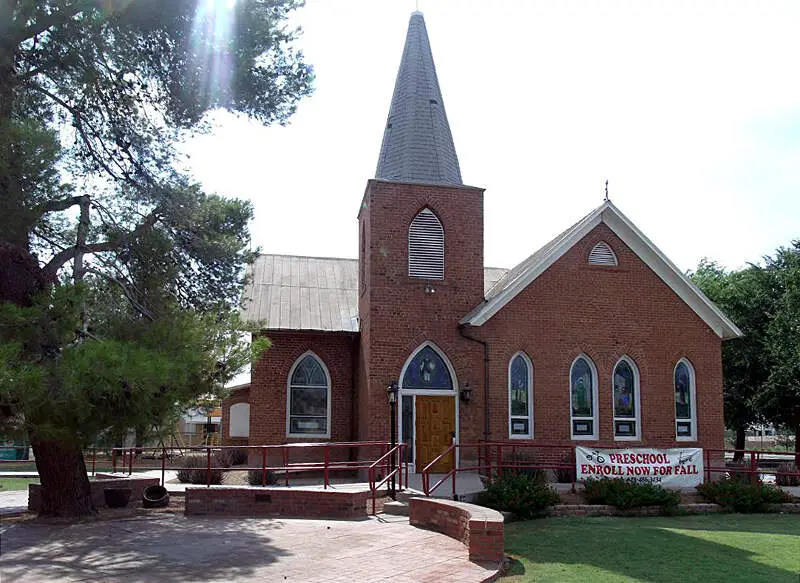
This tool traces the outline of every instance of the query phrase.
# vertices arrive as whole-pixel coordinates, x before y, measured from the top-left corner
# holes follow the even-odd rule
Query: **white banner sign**
[[[641,483],[650,483],[669,488],[688,488],[698,486],[703,480],[704,470],[702,448],[680,448],[659,450],[638,448],[634,449],[616,449],[612,450],[588,448],[577,446],[576,451],[576,474],[578,482],[587,479],[618,478]]]

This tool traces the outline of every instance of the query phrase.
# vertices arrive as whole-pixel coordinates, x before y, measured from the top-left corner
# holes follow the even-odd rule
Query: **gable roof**
[[[349,332],[358,332],[358,259],[326,258],[261,254],[247,269],[247,281],[243,297],[242,316],[246,322],[262,324],[265,329],[282,330],[311,330]],[[507,270],[499,268],[484,268],[484,291],[492,286]]]
[[[712,302],[622,213],[609,201],[598,207],[504,275],[487,291],[484,302],[462,319],[461,325],[481,326],[515,297],[600,223],[605,224],[653,271],[723,340],[741,337],[743,332]]]
[[[424,19],[421,12],[414,12],[410,18],[407,35],[386,125],[375,177],[386,180],[443,185],[461,185],[462,181],[458,160],[440,89]]]

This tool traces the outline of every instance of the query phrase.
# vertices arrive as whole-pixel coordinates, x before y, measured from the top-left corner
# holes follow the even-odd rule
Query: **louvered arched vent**
[[[444,279],[444,233],[442,225],[434,213],[426,207],[413,220],[409,229],[409,276],[430,279]]]
[[[601,241],[594,246],[589,255],[589,264],[594,265],[617,266],[618,264],[617,257],[609,245],[605,242]]]

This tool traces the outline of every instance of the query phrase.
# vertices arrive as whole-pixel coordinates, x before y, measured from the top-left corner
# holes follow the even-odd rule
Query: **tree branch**
[[[46,31],[50,28],[66,21],[70,19],[86,9],[92,7],[93,3],[92,0],[81,0],[61,10],[46,14],[28,26],[20,30],[17,34],[12,37],[11,45],[17,45],[22,42]]]
[[[145,219],[134,229],[128,233],[122,234],[102,242],[87,244],[83,245],[82,249],[78,249],[77,245],[69,247],[59,252],[47,263],[43,269],[43,273],[49,277],[54,278],[62,266],[72,259],[76,258],[79,253],[86,254],[90,254],[119,249],[125,244],[138,238],[153,227],[159,219],[158,207],[145,217]]]
[[[119,279],[109,274],[91,267],[86,267],[85,271],[94,274],[107,280],[117,285],[121,290],[133,307],[144,317],[151,321],[154,319],[151,313],[140,303],[135,299],[125,283]]]

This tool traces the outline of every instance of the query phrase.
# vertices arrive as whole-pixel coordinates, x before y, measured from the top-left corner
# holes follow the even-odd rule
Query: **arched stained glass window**
[[[596,402],[597,385],[596,370],[592,362],[585,356],[580,356],[573,363],[570,373],[571,434],[573,439],[597,439]]]
[[[696,440],[696,405],[694,371],[690,363],[683,358],[675,367],[674,376],[675,398],[676,438],[680,440]]]
[[[287,434],[291,436],[316,437],[330,437],[329,423],[330,411],[330,384],[328,372],[321,360],[311,353],[307,353],[294,364],[289,380]]]
[[[453,390],[453,381],[447,365],[441,355],[430,345],[426,345],[416,353],[407,367],[402,380],[402,389]]]
[[[639,376],[635,364],[627,357],[623,357],[616,365],[613,374],[613,399],[614,421],[614,433],[615,439],[639,439]]]
[[[532,366],[528,358],[522,353],[518,353],[512,357],[509,366],[509,438],[533,438],[532,370]]]

